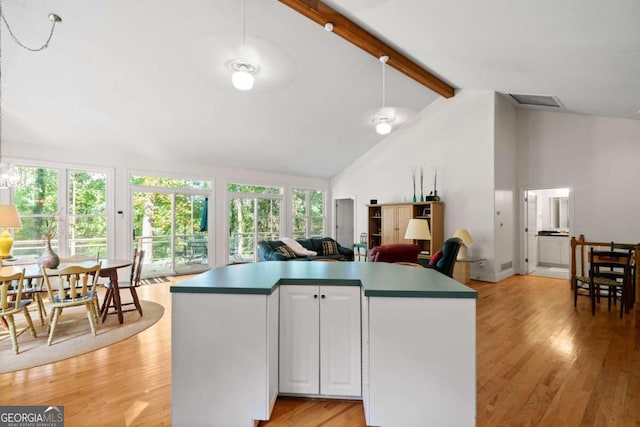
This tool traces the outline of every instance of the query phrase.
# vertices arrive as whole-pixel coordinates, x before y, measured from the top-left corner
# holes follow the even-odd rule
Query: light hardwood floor
[[[477,310],[477,426],[484,426],[636,426],[640,425],[640,319],[637,309],[620,320],[615,312],[608,313],[604,303],[592,317],[587,298],[579,299],[577,311],[573,309],[572,294],[565,280],[528,276],[515,276],[497,284],[472,282],[471,286],[479,291]],[[139,292],[141,298],[159,302],[167,308],[164,317],[154,326],[136,336],[107,348],[49,365],[0,376],[0,405],[65,405],[66,426],[152,426],[171,425],[170,385],[171,381],[171,316],[169,282],[143,286]],[[271,420],[261,426],[364,426],[361,402],[299,399],[279,399]]]

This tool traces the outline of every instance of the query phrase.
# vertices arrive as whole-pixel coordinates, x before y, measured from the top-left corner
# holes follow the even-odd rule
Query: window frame
[[[112,258],[115,250],[115,221],[113,210],[115,199],[113,188],[114,178],[115,173],[113,168],[108,168],[92,165],[83,165],[72,163],[35,161],[18,159],[14,162],[21,167],[39,169],[51,169],[57,171],[57,216],[65,219],[59,222],[59,227],[56,234],[58,244],[56,251],[59,256],[65,257],[70,255],[69,234],[68,226],[70,211],[69,197],[70,171],[76,171],[101,174],[105,174],[105,207],[106,229],[106,254],[101,254],[101,257],[108,257]],[[10,189],[9,201],[15,205],[15,189]]]
[[[292,236],[295,234],[294,225],[294,221],[296,217],[305,219],[305,238],[309,238],[312,237],[312,223],[314,218],[317,219],[321,217],[311,216],[311,192],[317,192],[322,193],[323,200],[322,203],[323,208],[322,221],[322,237],[327,236],[327,210],[328,206],[327,202],[328,198],[328,191],[325,189],[303,187],[291,186],[289,198],[290,206],[290,228]],[[297,215],[294,209],[294,204],[293,200],[295,192],[301,192],[301,191],[305,192],[305,205],[306,215]]]

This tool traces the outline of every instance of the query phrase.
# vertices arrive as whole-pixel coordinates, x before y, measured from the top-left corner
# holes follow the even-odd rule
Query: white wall
[[[19,163],[40,162],[59,163],[81,167],[94,166],[112,168],[114,172],[115,205],[113,214],[118,211],[123,211],[124,215],[115,215],[115,252],[109,256],[130,258],[131,229],[129,175],[131,171],[214,181],[214,186],[210,198],[210,252],[215,255],[210,261],[216,265],[223,265],[227,263],[227,239],[228,227],[226,223],[226,208],[228,204],[226,196],[226,185],[229,181],[250,184],[305,188],[310,188],[327,191],[330,200],[329,181],[322,179],[276,174],[217,166],[213,166],[216,160],[212,158],[212,166],[205,166],[198,164],[173,162],[156,158],[153,153],[141,152],[136,156],[121,156],[106,145],[102,153],[94,153],[77,147],[69,149],[21,143],[11,145],[11,157],[5,160]],[[285,233],[290,233],[289,224],[290,201],[285,198],[282,208],[284,215]],[[331,231],[331,219],[328,215],[326,229]]]
[[[516,257],[518,253],[517,229],[518,225],[516,203],[517,195],[516,178],[517,174],[516,167],[516,140],[517,136],[516,125],[516,108],[501,95],[495,94],[495,116],[494,121],[495,133],[494,146],[495,168],[495,191],[494,224],[495,252],[494,275],[496,280],[501,280],[514,274],[517,267]],[[476,273],[482,266],[475,263],[472,267],[472,279],[481,274]]]
[[[601,241],[640,242],[640,202],[637,184],[640,180],[640,121],[573,114],[519,109],[517,115],[518,151],[518,184],[522,187],[551,188],[561,186],[572,187],[573,211],[571,229],[571,235],[584,234],[588,241]]]
[[[425,171],[425,195],[433,189],[433,167],[438,169],[437,191],[445,205],[445,238],[451,236],[457,228],[467,228],[476,242],[469,248],[469,255],[487,258],[485,266],[478,279],[493,281],[494,236],[493,225],[494,195],[494,93],[487,91],[459,91],[455,97],[448,99],[440,98],[428,106],[411,122],[396,130],[331,180],[331,190],[334,198],[354,198],[356,213],[355,236],[367,231],[366,205],[372,199],[377,199],[379,203],[410,202],[413,196],[411,171],[413,167],[423,166]]]

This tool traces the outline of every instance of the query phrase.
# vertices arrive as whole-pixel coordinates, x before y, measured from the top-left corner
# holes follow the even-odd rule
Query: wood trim
[[[282,3],[310,19],[323,26],[328,23],[334,24],[332,32],[377,58],[387,54],[389,58],[387,64],[430,89],[436,93],[446,98],[454,97],[454,88],[422,67],[394,48],[385,43],[346,17],[319,0],[278,0]]]

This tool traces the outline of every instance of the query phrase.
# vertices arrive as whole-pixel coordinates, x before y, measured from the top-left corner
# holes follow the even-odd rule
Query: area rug
[[[137,311],[128,312],[124,313],[124,323],[119,325],[117,315],[109,315],[104,323],[99,323],[96,337],[91,334],[86,312],[83,308],[69,308],[64,310],[56,328],[52,345],[47,347],[47,322],[42,326],[37,312],[30,312],[38,338],[33,338],[27,330],[18,337],[19,354],[15,355],[9,338],[0,340],[0,374],[47,364],[99,349],[110,345],[130,337],[148,328],[157,322],[164,315],[164,307],[154,302],[140,300],[144,314],[141,318]],[[16,315],[16,322],[20,327],[25,324],[24,316]]]

